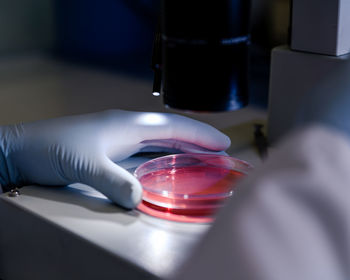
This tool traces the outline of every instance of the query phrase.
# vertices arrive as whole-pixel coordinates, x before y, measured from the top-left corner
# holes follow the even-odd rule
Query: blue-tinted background
[[[57,34],[56,53],[62,57],[85,63],[93,63],[111,67],[119,68],[130,72],[148,74],[151,58],[153,38],[158,16],[159,4],[160,2],[156,0],[104,0],[100,1],[92,0],[57,0],[55,3],[55,9]]]
[[[0,124],[31,120],[70,114],[77,114],[115,108],[165,111],[160,98],[156,99],[151,95],[153,74],[150,68],[152,52],[152,43],[158,16],[160,0],[0,0],[0,101],[1,105],[0,116]],[[269,71],[269,54],[272,47],[286,42],[288,24],[289,0],[252,0],[252,53],[250,67],[250,104],[266,107],[267,103]],[[227,119],[235,120],[235,114],[227,114]]]

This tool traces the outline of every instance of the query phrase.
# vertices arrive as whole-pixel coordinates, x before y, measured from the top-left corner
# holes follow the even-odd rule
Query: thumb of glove
[[[140,183],[134,176],[124,169],[111,161],[107,156],[94,163],[94,168],[84,168],[81,175],[81,182],[94,188],[106,196],[115,203],[128,209],[133,209],[140,203],[142,196],[142,188]]]

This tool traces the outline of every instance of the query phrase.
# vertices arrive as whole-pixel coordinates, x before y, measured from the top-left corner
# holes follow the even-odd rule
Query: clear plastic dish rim
[[[210,166],[221,167],[227,170],[231,170],[239,172],[245,175],[254,168],[251,164],[243,160],[233,157],[227,155],[223,155],[200,153],[186,153],[182,154],[173,154],[152,159],[140,165],[134,172],[134,176],[139,180],[144,176],[148,174],[158,170],[153,170],[145,171],[139,176],[140,171],[149,165],[154,164],[160,161],[177,158],[184,158],[188,157],[189,158],[193,157],[200,158],[221,158],[240,165],[245,167],[245,170],[241,170],[244,168],[239,168],[232,166],[231,167],[225,166],[220,166],[212,164],[213,165],[202,165],[205,166]],[[220,197],[224,198],[232,195],[232,193],[224,193],[220,194],[220,193],[209,195],[208,194],[204,195],[193,195],[181,194],[172,193],[173,196],[180,199],[184,199],[185,195],[189,196],[186,198],[197,199],[204,199],[202,198],[210,199],[210,197],[216,198]],[[159,196],[168,197],[162,190],[156,190],[142,186],[142,188],[149,192]],[[170,165],[166,167],[167,169],[172,167],[176,167],[176,162],[174,162],[174,165]],[[192,164],[188,166],[193,166]]]

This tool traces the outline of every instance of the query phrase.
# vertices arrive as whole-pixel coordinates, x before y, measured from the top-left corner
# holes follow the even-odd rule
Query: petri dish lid
[[[141,184],[143,188],[143,197],[138,209],[147,214],[161,218],[175,221],[188,222],[210,222],[214,213],[223,206],[226,199],[233,195],[234,189],[238,180],[249,172],[253,168],[250,164],[246,162],[232,157],[212,154],[178,154],[157,158],[149,161],[141,165],[136,169],[134,174]]]

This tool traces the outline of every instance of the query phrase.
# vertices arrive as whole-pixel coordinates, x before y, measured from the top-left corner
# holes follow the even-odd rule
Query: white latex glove
[[[229,147],[230,141],[228,137],[209,125],[176,114],[146,113],[115,110],[85,115],[66,117],[17,125],[0,127],[0,185],[5,186],[23,185],[32,183],[46,185],[64,185],[79,182],[92,186],[116,203],[127,208],[134,208],[141,201],[142,189],[140,183],[128,172],[114,163],[124,159],[137,152],[149,146],[156,146],[164,148],[172,148],[186,152],[205,151],[222,151]]]
[[[273,152],[263,166],[256,170],[242,182],[229,204],[222,210],[213,226],[199,245],[192,258],[186,261],[186,265],[176,278],[181,280],[194,279],[210,280],[214,279],[275,280],[341,280],[350,279],[350,169],[350,150],[349,139],[335,131],[314,127],[291,136],[277,149]]]

